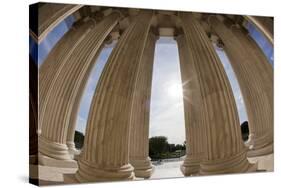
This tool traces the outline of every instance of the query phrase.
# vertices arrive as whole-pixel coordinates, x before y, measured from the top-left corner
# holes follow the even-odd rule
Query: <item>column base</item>
[[[80,155],[81,151],[75,148],[75,143],[73,142],[67,142],[66,145],[67,143],[68,150],[70,155],[72,159],[77,160],[78,156]]]
[[[254,147],[254,135],[253,134],[249,134],[248,139],[244,144],[246,147],[250,149]]]
[[[146,159],[132,159],[131,158],[130,163],[134,168],[134,173],[136,177],[144,178],[147,179],[145,178],[150,178],[153,172],[155,167],[152,165],[151,160],[148,156]]]
[[[265,155],[272,154],[274,151],[273,143],[272,143],[268,145],[258,149],[254,148],[253,149],[249,149],[247,153],[247,157],[256,157]]]
[[[247,155],[247,157],[254,157],[266,155],[273,153],[273,137],[271,133],[266,133],[268,134],[263,134],[265,135],[261,137],[257,137],[253,134],[250,134],[247,142],[245,142],[246,147],[249,149]]]
[[[180,168],[180,169],[184,176],[198,175],[200,170],[200,164],[201,160],[198,156],[198,158],[187,156],[185,157],[187,158],[185,158],[183,163]]]
[[[49,157],[52,158],[59,160],[72,160],[71,156],[69,154],[68,148],[66,144],[58,143],[51,141],[45,137],[39,136],[39,140],[38,149],[41,154]]]
[[[44,155],[40,153],[39,152],[38,158],[39,164],[45,166],[55,167],[68,168],[78,168],[77,161],[71,159],[69,160],[60,160],[49,157]]]
[[[210,175],[221,174],[234,173],[253,172],[257,170],[257,164],[250,164],[248,160],[247,159],[246,152],[244,149],[244,151],[235,155],[225,159],[221,159],[209,161],[202,161],[202,163],[200,165],[200,175]]]
[[[64,184],[76,184],[81,183],[76,179],[75,174],[63,174]]]
[[[135,177],[134,172],[134,168],[129,164],[119,167],[108,167],[99,165],[91,164],[81,160],[79,160],[78,163],[79,167],[77,173],[76,171],[75,177],[78,181],[82,183],[85,182],[99,182],[112,181],[133,180]]]

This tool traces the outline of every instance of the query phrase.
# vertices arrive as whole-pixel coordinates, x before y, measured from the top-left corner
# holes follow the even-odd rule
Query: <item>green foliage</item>
[[[175,152],[176,151],[176,147],[175,144],[168,144],[169,152]]]
[[[149,146],[150,152],[153,156],[154,155],[160,156],[160,154],[168,151],[168,144],[167,137],[161,136],[155,136],[157,137],[153,137],[149,139]]]
[[[170,158],[181,157],[186,152],[182,152],[180,151],[185,151],[185,142],[183,145],[179,144],[175,145],[176,144],[169,144],[166,136],[157,136],[149,139],[149,154],[152,159],[159,159]]]

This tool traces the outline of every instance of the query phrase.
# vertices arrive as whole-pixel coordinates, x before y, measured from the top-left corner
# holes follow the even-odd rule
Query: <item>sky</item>
[[[55,45],[61,38],[71,27],[73,24],[75,20],[75,18],[71,15],[61,22],[51,31],[48,34],[42,41],[39,45],[35,42],[31,36],[29,36],[29,50],[34,61],[40,66],[44,61],[49,53]]]
[[[272,46],[268,40],[266,40],[262,33],[257,30],[255,26],[249,22],[248,21],[247,28],[248,30],[250,35],[256,42],[263,51],[271,65],[274,67],[274,48],[273,50]]]
[[[149,133],[150,137],[155,136],[168,136],[168,142],[171,143],[182,144],[185,139],[185,125],[183,105],[183,99],[181,87],[181,80],[179,60],[179,56],[176,41],[170,37],[168,38],[160,37],[156,44],[154,59],[153,73],[152,86],[151,101],[150,122],[150,129]]]
[[[181,86],[181,79],[179,65],[179,56],[176,41],[171,38],[164,37],[160,37],[156,44],[154,59],[152,87],[150,110],[150,127],[149,136],[167,136],[169,143],[182,144],[185,140],[185,122],[184,118],[183,101]],[[98,80],[114,46],[116,45],[116,41],[102,50],[92,71],[88,81],[80,103],[79,113],[78,113],[76,130],[83,133],[85,132],[90,105]],[[59,40],[69,29],[75,21],[73,17],[69,16],[49,33],[45,39],[38,45],[31,37],[29,38],[30,46],[30,54],[39,67],[44,61],[51,50]],[[215,47],[217,53],[220,58],[230,82],[234,95],[238,112],[239,114],[240,124],[248,119],[243,100],[237,80],[227,57],[223,50]],[[273,67],[273,48],[258,30],[250,24],[247,25],[250,34],[262,49]]]

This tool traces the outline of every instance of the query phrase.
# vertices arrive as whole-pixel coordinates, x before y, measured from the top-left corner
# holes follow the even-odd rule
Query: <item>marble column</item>
[[[92,67],[91,67],[89,68],[88,68],[80,84],[78,89],[80,92],[78,93],[74,102],[70,116],[69,124],[67,134],[67,138],[66,143],[68,147],[70,155],[74,158],[75,158],[75,155],[79,155],[80,153],[80,151],[75,148],[74,137],[75,137],[75,133],[77,122],[78,113],[80,108],[80,103],[88,81],[92,70]],[[91,63],[92,66],[94,66],[100,54],[104,47],[104,45],[102,45],[99,49],[99,50],[96,54]]]
[[[273,100],[274,96],[273,85],[274,81],[273,80],[273,68],[260,48],[252,38],[246,33],[241,31],[241,29],[237,27],[233,27],[232,30],[243,46],[247,48],[249,53],[252,58],[251,62],[255,63],[256,68],[259,73],[255,76],[259,76],[262,82],[258,83],[261,85],[256,87],[261,89],[261,93],[258,92],[258,99],[259,103],[256,103],[256,109],[255,114],[258,110],[259,115],[262,112],[263,117],[260,117],[259,126],[261,126],[257,128],[258,125],[259,124],[255,124],[257,129],[252,134],[249,135],[250,139],[245,143],[250,149],[248,152],[248,157],[252,157],[270,154],[273,153],[273,143],[274,131],[273,133],[274,125],[274,107]],[[261,124],[262,120],[265,124]],[[254,91],[257,92],[257,90]]]
[[[130,119],[133,97],[133,93],[137,76],[137,71],[140,64],[152,18],[152,11],[140,11],[140,13],[136,16],[122,35],[116,46],[113,50],[104,69],[95,91],[90,110],[87,125],[84,146],[78,161],[79,168],[75,175],[76,179],[80,182],[105,181],[126,180],[134,178],[133,168],[129,163],[129,141]]]
[[[213,29],[224,43],[224,49],[230,60],[230,62],[238,80],[245,104],[249,121],[249,133],[250,131],[249,140],[245,143],[250,149],[247,156],[256,156],[268,154],[273,152],[273,70],[271,65],[267,62],[266,58],[258,47],[259,46],[253,44],[254,41],[250,40],[249,36],[242,32],[242,30],[236,26],[228,27],[215,17],[210,17],[209,21]]]
[[[77,96],[83,91],[79,90],[82,83],[87,73],[92,67],[98,52],[104,41],[104,40],[116,25],[120,17],[120,13],[114,12],[106,17],[93,28],[87,34],[79,44],[75,48],[64,60],[63,66],[60,66],[50,87],[47,93],[47,99],[44,111],[42,114],[42,131],[39,137],[39,152],[45,156],[60,160],[71,160],[66,143],[67,134],[71,113]]]
[[[202,102],[199,82],[194,65],[196,61],[193,56],[196,56],[192,52],[191,46],[187,42],[183,35],[179,35],[176,39],[177,39],[178,48],[179,52],[180,66],[183,93],[184,109],[185,118],[186,142],[186,156],[184,162],[181,166],[182,173],[186,176],[198,174],[200,169],[200,163],[204,157],[204,141],[206,142],[205,138],[206,138],[202,115],[201,113],[202,109]]]
[[[70,118],[68,131],[67,136],[67,142],[66,142],[69,149],[70,154],[75,158],[79,155],[81,151],[76,149],[75,146],[74,139],[75,135],[75,131],[77,123],[77,119],[83,92],[79,92],[79,93],[75,100],[71,114]],[[100,53],[104,48],[107,44],[110,45],[119,39],[119,31],[112,31],[108,37],[109,39],[104,41],[104,43],[103,47],[100,48],[98,53],[96,54],[99,55]],[[92,69],[88,69],[87,73],[85,74],[84,79],[81,84],[79,90],[80,91],[81,91],[85,90],[86,85],[90,74],[91,74]],[[94,57],[96,58],[93,58],[93,61],[96,61],[98,57]],[[94,63],[95,62],[91,63],[94,64]]]
[[[44,112],[46,105],[48,93],[50,91],[54,81],[62,67],[68,62],[66,61],[80,43],[88,33],[93,26],[94,26],[94,22],[92,20],[88,21],[81,21],[73,25],[70,29],[58,42],[53,48],[50,52],[45,60],[39,69],[39,99],[40,103],[39,108],[39,126],[38,131],[39,135],[41,134],[42,120],[44,116]]]
[[[179,13],[179,17],[181,22],[185,38],[189,46],[194,62],[194,69],[197,75],[200,88],[201,98],[200,111],[203,122],[203,126],[206,132],[205,143],[206,157],[200,164],[200,174],[214,174],[237,173],[245,172],[249,170],[250,165],[246,157],[246,149],[242,141],[238,115],[233,94],[227,77],[221,62],[205,32],[199,22],[195,19],[191,13]]]
[[[148,154],[149,150],[149,128],[150,106],[151,91],[152,81],[153,67],[154,57],[155,45],[157,38],[154,34],[150,32],[148,36],[144,52],[142,57],[140,66],[139,67],[137,79],[134,91],[133,104],[131,112],[131,116],[130,125],[131,123],[130,132],[130,157],[129,159],[130,163],[134,168],[134,172],[136,177],[149,178],[153,172],[154,166],[152,165]]]
[[[63,20],[67,17],[72,14],[83,6],[84,5],[79,5],[61,4],[49,3],[39,7],[38,14],[38,43],[40,43],[48,34],[51,31]]]

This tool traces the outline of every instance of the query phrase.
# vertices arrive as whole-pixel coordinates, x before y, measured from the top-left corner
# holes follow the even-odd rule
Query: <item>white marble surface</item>
[[[163,164],[159,165],[155,165],[155,170],[150,179],[170,178],[180,177],[184,177],[180,170],[180,165],[184,162],[182,161],[177,161],[173,162],[163,162]]]

